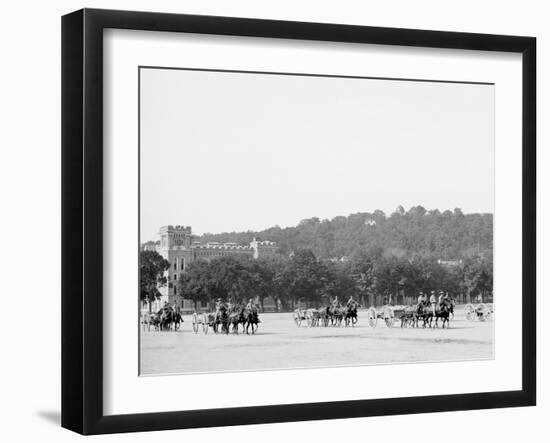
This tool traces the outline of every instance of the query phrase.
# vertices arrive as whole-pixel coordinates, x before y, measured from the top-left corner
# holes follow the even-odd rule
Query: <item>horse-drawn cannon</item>
[[[480,303],[476,305],[469,303],[465,305],[464,310],[465,318],[471,322],[477,319],[479,321],[484,322],[493,318],[494,310],[492,303]]]
[[[355,305],[332,307],[326,307],[318,309],[313,308],[307,309],[296,309],[293,313],[293,318],[295,323],[299,328],[304,322],[308,327],[321,326],[342,326],[343,323],[346,326],[355,326],[358,320],[357,310],[358,304],[353,304]]]
[[[444,329],[446,324],[449,328],[450,317],[453,311],[453,303],[448,300],[437,304],[433,312],[432,307],[424,305],[416,305],[408,306],[404,305],[396,306],[385,305],[379,310],[371,306],[367,311],[367,323],[372,327],[376,327],[378,319],[382,319],[388,328],[392,328],[398,319],[401,327],[417,327],[421,324],[424,327],[432,327],[432,321],[435,320],[435,327],[438,327],[438,320],[442,321],[441,325]]]
[[[216,318],[216,313],[205,313],[199,314],[195,312],[192,317],[192,328],[195,334],[197,334],[200,328],[202,330],[203,334],[207,334],[210,327],[215,333],[222,332],[229,333],[228,318],[226,317],[222,317]]]
[[[293,319],[297,327],[301,327],[302,323],[305,323],[309,327],[314,326],[314,317],[315,315],[313,311],[317,311],[312,309],[304,309],[296,308],[293,313]]]
[[[243,332],[249,333],[249,328],[251,328],[252,335],[256,333],[260,322],[257,309],[242,308],[229,311],[224,311],[217,314],[214,312],[199,314],[195,312],[192,317],[192,329],[196,335],[201,328],[203,334],[207,334],[210,328],[216,334],[220,332],[227,334],[231,333],[238,334],[239,325],[243,325]]]

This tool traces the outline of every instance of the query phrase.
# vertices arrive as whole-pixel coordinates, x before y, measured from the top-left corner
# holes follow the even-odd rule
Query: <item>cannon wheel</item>
[[[476,310],[473,304],[469,303],[465,305],[464,310],[465,318],[469,321],[471,322],[475,320],[476,316]]]
[[[376,327],[378,318],[376,309],[374,307],[370,307],[367,311],[367,313],[368,325],[371,327]]]
[[[395,317],[393,309],[389,306],[384,306],[383,309],[383,316],[386,326],[390,328],[393,327],[394,323]]]
[[[301,325],[301,314],[297,312],[295,312],[293,313],[294,321],[299,328]]]
[[[203,314],[201,319],[202,327],[202,331],[205,336],[208,332],[209,325],[208,318],[208,314]]]
[[[198,321],[198,317],[197,313],[193,313],[192,322],[192,328],[195,334],[197,334],[199,328]]]

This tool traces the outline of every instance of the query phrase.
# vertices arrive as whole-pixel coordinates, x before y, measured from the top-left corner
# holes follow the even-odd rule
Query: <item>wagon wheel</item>
[[[197,334],[199,327],[198,321],[198,317],[197,313],[194,313],[192,319],[192,328],[195,334]]]
[[[367,311],[367,313],[368,325],[371,327],[376,327],[378,318],[377,315],[376,309],[374,307],[370,307]]]
[[[299,328],[301,325],[301,314],[297,313],[299,312],[294,312],[294,321]]]
[[[205,336],[208,332],[209,324],[208,319],[208,315],[203,313],[201,321],[202,325],[202,331]]]
[[[389,306],[384,306],[383,309],[383,316],[386,326],[390,328],[393,327],[395,318],[393,309]]]
[[[474,306],[470,303],[466,305],[465,304],[464,310],[465,318],[470,322],[475,320],[476,316],[476,310]]]

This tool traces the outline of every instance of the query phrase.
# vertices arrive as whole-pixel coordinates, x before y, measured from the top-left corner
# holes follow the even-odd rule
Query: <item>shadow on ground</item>
[[[49,411],[36,411],[36,415],[46,421],[52,424],[60,426],[61,422],[61,415],[60,411],[57,411],[51,410]]]

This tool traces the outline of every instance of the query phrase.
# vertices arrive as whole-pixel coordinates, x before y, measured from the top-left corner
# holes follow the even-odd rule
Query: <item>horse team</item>
[[[432,328],[432,326],[438,327],[439,320],[441,320],[441,327],[445,329],[445,325],[449,326],[451,317],[454,317],[454,301],[448,298],[444,298],[435,304],[429,304],[421,301],[417,304],[409,307],[404,308],[402,315],[400,317],[401,323],[401,327],[413,327]]]
[[[298,309],[294,310],[294,319],[297,325],[300,326],[302,320],[305,320],[309,327],[322,326],[326,327],[331,326],[341,326],[345,323],[345,326],[354,326],[358,320],[358,309],[360,306],[356,301],[352,301],[343,306],[334,304],[318,309],[311,308],[306,310]]]
[[[168,305],[167,305],[155,313],[146,313],[142,315],[142,322],[143,330],[150,330],[152,326],[156,330],[164,331],[171,330],[177,331],[183,322],[183,318],[180,311]]]
[[[258,307],[250,302],[246,306],[242,305],[234,305],[222,303],[218,300],[215,312],[203,314],[200,321],[204,327],[210,327],[216,333],[220,332],[228,334],[231,333],[238,334],[239,330],[239,326],[242,326],[242,332],[247,334],[256,332],[260,323]],[[183,318],[179,309],[167,304],[157,312],[142,314],[142,324],[143,330],[151,330],[151,327],[158,331],[178,330],[183,322]],[[193,324],[197,320],[196,313],[193,317]]]

